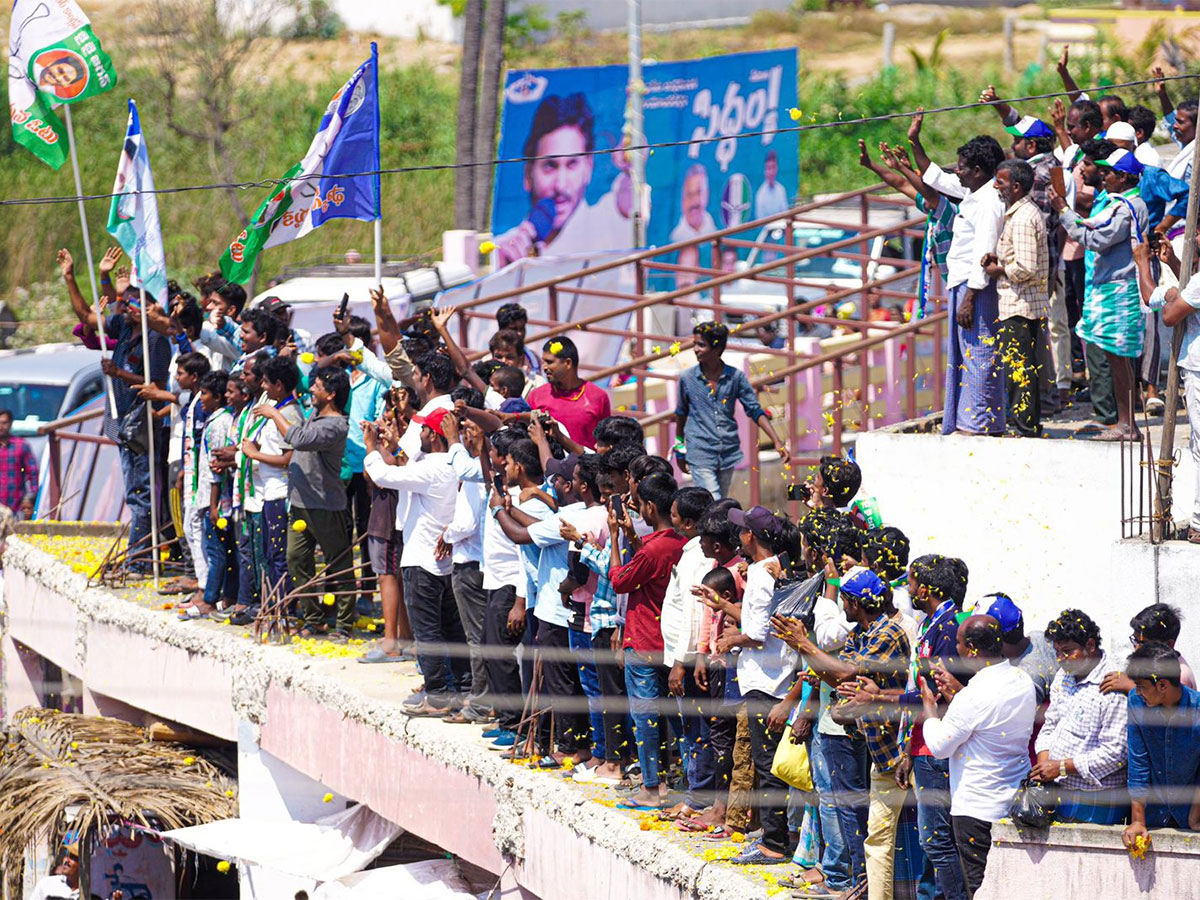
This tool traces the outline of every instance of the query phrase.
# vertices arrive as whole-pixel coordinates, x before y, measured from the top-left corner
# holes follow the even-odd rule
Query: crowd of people
[[[1179,291],[1184,225],[1196,133],[1197,101],[1171,102],[1161,70],[1153,71],[1161,114],[1179,153],[1164,163],[1150,140],[1159,120],[1145,105],[1128,106],[1116,93],[1090,100],[1071,79],[1066,49],[1058,65],[1071,102],[1055,99],[1046,121],[1012,108],[989,85],[979,99],[993,105],[1012,141],[1007,151],[994,136],[982,133],[956,149],[953,166],[933,162],[921,140],[923,115],[914,115],[907,133],[908,147],[882,145],[878,161],[860,141],[861,163],[916,202],[928,214],[926,253],[950,292],[943,434],[1041,436],[1045,420],[1076,402],[1090,402],[1095,420],[1086,428],[1098,441],[1140,440],[1135,411],[1158,416],[1173,399],[1161,396],[1162,358],[1159,324],[1185,327],[1178,360],[1188,398],[1192,454],[1200,461],[1200,344],[1195,344],[1200,287]],[[1187,538],[1200,543],[1200,495]]]
[[[79,292],[69,251],[58,254],[83,343],[110,351],[103,365],[116,401],[105,409],[105,433],[118,444],[131,521],[126,567],[144,574],[169,541],[170,525],[153,541],[151,503],[173,487],[181,501],[176,615],[249,627],[269,612],[286,616],[296,636],[347,642],[360,616],[382,612],[383,634],[359,659],[370,665],[416,659],[424,685],[403,703],[407,713],[482,728],[490,750],[613,792],[617,807],[651,812],[684,832],[741,845],[732,864],[800,864],[788,881],[812,896],[970,898],[982,883],[993,823],[1008,816],[1017,793],[1038,786],[1058,821],[1122,825],[1128,846],[1144,850],[1152,827],[1200,828],[1200,700],[1193,673],[1173,646],[1181,630],[1177,611],[1157,603],[1133,618],[1129,659],[1109,654],[1088,614],[1069,608],[1039,631],[1028,630],[1018,602],[1000,592],[968,605],[966,563],[940,554],[909,559],[909,539],[860,493],[862,475],[853,459],[827,455],[789,495],[804,511],[797,520],[730,497],[732,474],[743,461],[735,411],[739,406],[788,464],[791,454],[742,371],[723,361],[730,329],[704,321],[693,330],[697,364],[680,374],[673,459],[651,453],[637,418],[613,414],[607,391],[580,376],[579,350],[565,333],[526,348],[526,312],[516,303],[500,307],[485,357],[472,361],[452,334],[453,307],[397,321],[381,289],[371,292],[375,322],[335,310],[329,332],[315,338],[291,326],[289,305],[274,297],[248,309],[244,289],[214,273],[187,289],[173,282],[165,304],[130,289],[115,247],[99,263],[104,322]],[[988,134],[967,141],[945,169],[927,156],[917,114],[904,149],[884,145],[879,163],[862,146],[862,162],[929,213],[927,249],[950,291],[945,433],[1041,435],[1043,418],[1066,402],[1084,370],[1102,440],[1136,439],[1135,404],[1159,405],[1155,316],[1186,329],[1181,356],[1195,453],[1200,460],[1200,280],[1180,292],[1177,228],[1190,174],[1182,161],[1163,170],[1146,142],[1156,117],[1113,96],[1055,104],[1050,124],[1017,112],[986,91],[1013,137],[1011,156]],[[1196,102],[1173,107],[1161,86],[1162,104],[1182,145],[1195,140]],[[733,785],[750,785],[749,820]],[[1189,538],[1200,543],[1200,499]]]

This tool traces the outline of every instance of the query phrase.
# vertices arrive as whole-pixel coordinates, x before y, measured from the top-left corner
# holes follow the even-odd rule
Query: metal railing
[[[473,360],[487,351],[468,347],[468,327],[473,320],[491,319],[494,306],[546,291],[546,318],[530,317],[529,345],[538,346],[549,338],[578,330],[621,338],[626,349],[617,365],[581,360],[581,374],[590,381],[609,381],[615,410],[639,417],[657,452],[666,455],[674,440],[674,400],[682,364],[672,358],[689,351],[693,343],[690,323],[677,333],[650,320],[706,319],[735,322],[738,330],[730,344],[798,464],[813,463],[824,452],[840,453],[857,433],[920,416],[942,407],[944,312],[905,323],[874,320],[880,301],[913,298],[921,271],[920,258],[884,257],[871,249],[882,241],[899,240],[907,245],[923,240],[925,220],[905,197],[879,195],[880,185],[849,192],[693,239],[633,253],[557,277],[490,294],[459,305],[459,338]],[[88,462],[79,445],[113,445],[107,438],[81,429],[103,412],[99,406],[41,427],[50,444],[46,503],[55,518],[63,509],[86,509],[93,484],[86,483],[63,495],[69,471]],[[744,454],[751,502],[763,499],[763,468],[773,466],[773,452],[761,453],[756,428],[743,422]],[[857,263],[857,282],[841,286],[805,278],[805,262],[830,258]],[[738,283],[754,282],[776,293],[775,309],[738,305],[728,289]],[[821,246],[797,248],[794,241],[797,228],[840,228],[851,235]],[[735,344],[758,325],[782,324],[783,348]],[[589,286],[595,275],[631,268],[632,291]],[[719,266],[727,250],[772,255],[742,270],[726,271]],[[559,314],[582,297],[601,311],[568,320]],[[705,249],[714,265],[680,263],[679,252]],[[782,243],[758,240],[758,231],[783,222]],[[855,300],[855,315],[849,319],[834,315],[834,304]],[[834,329],[835,335],[820,342],[803,334],[819,325]],[[933,270],[928,295],[938,299],[943,293],[940,278]],[[676,284],[661,291],[648,288],[669,280]],[[895,269],[881,275],[880,265]],[[880,226],[881,215],[892,220]]]

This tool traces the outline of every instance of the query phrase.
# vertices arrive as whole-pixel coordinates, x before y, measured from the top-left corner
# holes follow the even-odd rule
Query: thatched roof
[[[181,745],[150,740],[142,728],[114,719],[70,714],[30,707],[15,713],[5,744],[0,749],[0,870],[4,871],[10,896],[16,896],[25,847],[34,840],[49,838],[62,824],[83,835],[108,824],[111,817],[163,830],[199,824],[236,816],[235,785],[204,759]],[[77,806],[79,810],[73,819],[65,822],[66,810]]]

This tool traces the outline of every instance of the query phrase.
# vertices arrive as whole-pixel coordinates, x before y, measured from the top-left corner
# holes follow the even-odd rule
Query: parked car
[[[99,352],[71,343],[51,343],[32,348],[0,352],[0,408],[13,412],[13,434],[25,438],[39,458],[47,440],[36,435],[40,426],[66,416],[104,391]]]
[[[862,232],[861,215],[857,208],[844,210],[827,208],[820,211],[821,224],[796,221],[793,225],[792,248],[786,248],[786,219],[770,223],[759,232],[755,242],[779,245],[780,251],[753,248],[746,260],[738,262],[738,269],[743,271],[782,256],[786,253],[823,247],[853,238]],[[796,300],[820,298],[832,290],[852,288],[863,284],[863,266],[859,259],[836,256],[831,253],[802,260],[794,265],[794,277],[806,283],[795,287]],[[721,304],[744,309],[748,314],[762,314],[780,311],[787,306],[786,285],[754,279],[744,279],[725,285],[721,292]],[[868,241],[867,281],[895,274],[900,270],[887,259],[918,259],[919,243],[908,237],[880,235]],[[912,214],[906,209],[872,211],[868,228],[872,230],[900,224]],[[915,272],[912,276],[899,279],[889,287],[894,291],[915,292],[919,276]],[[784,265],[768,272],[771,276],[786,277],[788,273]],[[842,252],[860,252],[860,245],[850,245]]]

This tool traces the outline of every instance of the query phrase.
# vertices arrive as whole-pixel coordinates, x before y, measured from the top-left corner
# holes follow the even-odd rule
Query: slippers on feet
[[[368,664],[376,664],[397,663],[405,660],[401,655],[390,655],[377,647],[373,647],[357,660],[359,663]]]
[[[643,805],[634,803],[630,800],[617,801],[616,808],[625,810],[648,811],[657,812],[661,811],[662,807],[654,805]]]
[[[693,834],[708,834],[712,832],[715,826],[707,825],[692,818],[681,818],[676,820],[675,827],[682,832]]]
[[[741,854],[729,860],[732,865],[770,865],[791,864],[790,856],[785,855],[778,857],[768,856],[763,850],[761,845],[757,843],[747,848]]]
[[[706,840],[719,841],[730,840],[736,832],[727,825],[721,825],[715,827],[703,835]]]

